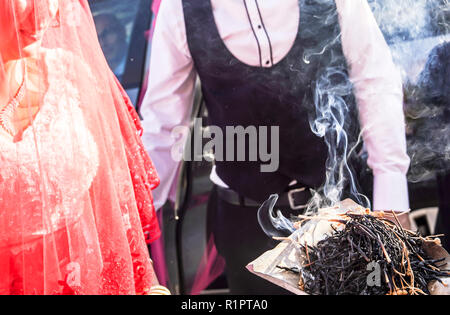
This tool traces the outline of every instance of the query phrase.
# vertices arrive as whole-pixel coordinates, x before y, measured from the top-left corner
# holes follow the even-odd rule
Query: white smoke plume
[[[450,127],[444,112],[450,110],[442,107],[423,95],[425,90],[430,89],[431,79],[425,68],[427,64],[439,61],[433,61],[434,48],[450,40],[449,29],[449,0],[368,0],[377,21],[391,49],[394,61],[401,71],[405,89],[405,112],[408,124],[408,152],[412,161],[408,178],[412,183],[434,177],[435,172],[447,168],[450,160]],[[311,122],[311,129],[316,135],[324,138],[328,148],[328,159],[326,167],[326,180],[322,188],[314,194],[307,211],[313,211],[319,207],[330,206],[341,200],[346,188],[348,196],[365,206],[370,207],[369,199],[359,193],[355,177],[350,168],[349,156],[359,143],[360,137],[350,139],[346,126],[346,117],[353,109],[348,106],[344,97],[353,87],[342,85],[336,85],[331,78],[338,76],[347,76],[338,68],[330,66],[316,83],[315,101],[316,117]],[[309,52],[307,57],[323,53],[325,47],[332,45],[336,38],[324,43],[313,52]],[[441,90],[450,88],[443,86]],[[433,68],[440,68],[437,64]],[[435,163],[437,158],[440,163]]]
[[[376,18],[392,50],[394,61],[401,70],[404,83],[405,105],[405,113],[407,124],[407,131],[408,153],[411,159],[411,165],[407,180],[415,183],[434,179],[436,173],[448,170],[450,158],[450,123],[448,115],[449,105],[449,85],[448,60],[450,36],[450,2],[446,0],[370,0]]]

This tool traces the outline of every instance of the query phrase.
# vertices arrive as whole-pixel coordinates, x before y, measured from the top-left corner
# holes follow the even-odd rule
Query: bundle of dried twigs
[[[351,294],[372,295],[406,295],[429,294],[428,285],[432,280],[441,281],[440,278],[450,276],[449,270],[442,270],[444,260],[434,260],[427,256],[423,249],[424,242],[439,242],[439,238],[431,237],[425,238],[413,232],[403,229],[399,223],[386,220],[382,215],[366,212],[362,213],[349,213],[331,219],[326,217],[303,218],[303,220],[329,220],[342,226],[338,229],[334,229],[333,234],[313,246],[299,243],[304,255],[303,267],[299,270],[289,270],[300,274],[299,287],[310,294],[345,295]]]

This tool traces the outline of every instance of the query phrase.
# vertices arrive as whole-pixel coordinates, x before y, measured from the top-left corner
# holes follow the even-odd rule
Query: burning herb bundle
[[[448,270],[441,269],[445,264],[444,259],[438,260],[432,260],[423,249],[424,242],[438,242],[440,239],[424,238],[417,234],[402,228],[399,223],[395,224],[386,219],[366,213],[348,213],[337,219],[329,220],[341,225],[340,229],[334,228],[332,235],[320,241],[314,246],[300,243],[304,256],[304,262],[301,270],[289,270],[300,273],[299,288],[310,294],[345,295],[353,294],[370,295],[406,295],[429,294],[428,285],[432,280],[441,281],[439,278],[450,276]]]

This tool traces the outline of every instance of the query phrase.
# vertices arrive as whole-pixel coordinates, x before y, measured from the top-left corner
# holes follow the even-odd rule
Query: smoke
[[[274,194],[267,200],[262,204],[258,211],[257,218],[260,226],[267,236],[272,237],[285,237],[291,235],[295,230],[293,223],[288,218],[284,217],[281,211],[275,209],[275,206],[278,199],[278,195]]]
[[[408,177],[411,182],[422,181],[434,176],[435,172],[448,168],[450,157],[449,87],[449,67],[444,65],[450,61],[449,45],[441,44],[449,41],[449,0],[368,0],[375,17],[391,49],[394,61],[402,74],[405,89],[405,114],[407,119],[408,141],[408,151],[412,162]],[[349,102],[352,89],[347,73],[342,69],[339,56],[333,55],[327,62],[328,66],[315,83],[315,116],[311,121],[311,130],[318,136],[324,139],[328,148],[328,159],[326,163],[326,179],[323,187],[315,191],[308,208],[308,213],[320,207],[331,206],[342,200],[343,196],[352,198],[363,206],[370,207],[370,200],[358,191],[358,181],[355,174],[349,166],[361,159],[360,143],[361,135],[349,122],[355,109]],[[310,57],[325,54],[327,49],[339,42],[335,36],[326,42],[322,42],[314,51],[305,53],[304,63],[308,63]],[[333,19],[323,18],[324,23],[330,23]],[[438,49],[440,44],[447,47]]]
[[[330,66],[326,70],[319,78],[316,83],[314,101],[316,109],[316,118],[310,122],[311,130],[318,136],[324,138],[328,149],[328,158],[326,162],[326,179],[324,184],[320,191],[316,192],[310,203],[309,210],[324,207],[331,206],[341,201],[344,190],[349,184],[350,196],[361,204],[369,207],[370,203],[367,198],[359,193],[358,191],[353,173],[349,166],[348,159],[358,144],[360,137],[353,144],[349,139],[349,134],[351,131],[349,124],[350,111],[354,110],[347,101],[347,97],[352,94],[353,88],[351,84],[346,71],[339,67]],[[321,194],[325,198],[320,198]]]
[[[407,127],[407,137],[408,153],[411,159],[411,164],[408,176],[408,180],[415,183],[433,179],[437,172],[449,171],[450,151],[450,127],[449,108],[450,104],[449,91],[450,34],[450,2],[446,0],[391,0],[375,1],[371,0],[370,4],[381,29],[390,45],[395,63],[401,71],[404,83],[405,100],[404,104]]]
[[[414,182],[426,180],[434,176],[436,172],[449,169],[450,153],[450,77],[450,42],[449,27],[450,7],[449,0],[368,0],[376,20],[390,48],[395,63],[401,72],[404,84],[406,121],[408,152],[411,159],[411,166],[408,176],[409,182]],[[306,36],[313,38],[317,45],[306,48],[302,62],[309,65],[314,58],[321,58],[326,67],[313,82],[313,91],[314,111],[310,118],[310,127],[314,134],[324,139],[328,149],[325,181],[322,187],[313,192],[313,196],[309,202],[306,214],[315,213],[320,208],[333,206],[348,196],[361,205],[370,208],[370,201],[362,192],[358,180],[368,175],[365,171],[367,167],[360,167],[356,173],[353,166],[366,166],[367,153],[363,149],[361,138],[362,132],[358,127],[357,109],[354,105],[353,88],[348,76],[346,62],[343,55],[336,47],[341,45],[340,38],[340,31],[335,10],[325,9],[319,14],[314,14],[315,21],[321,21],[319,26],[314,22],[310,24]],[[290,231],[291,225],[282,215],[273,209],[276,198],[272,197],[262,206],[261,216],[268,227],[274,227],[282,231]],[[331,7],[335,0],[315,0],[315,2]],[[321,32],[333,28],[331,35],[324,39]],[[269,234],[277,233],[268,229],[263,229]]]
[[[356,156],[360,150],[361,138],[357,120],[357,110],[353,93],[353,86],[348,76],[347,65],[342,49],[338,14],[334,5],[334,0],[315,1],[325,8],[318,14],[313,15],[323,23],[315,29],[311,28],[309,32],[319,39],[319,44],[305,51],[303,59],[304,64],[309,64],[313,58],[320,58],[320,64],[325,66],[318,74],[312,85],[313,89],[314,114],[310,116],[310,127],[315,135],[324,139],[327,149],[328,156],[326,161],[325,182],[317,191],[313,191],[313,196],[308,205],[306,213],[311,213],[320,208],[333,206],[346,197],[351,198],[363,206],[370,207],[370,200],[359,192],[357,181],[354,174],[354,170],[349,166],[361,157]]]
[[[450,41],[449,28],[450,6],[448,0],[368,0],[378,24],[390,47],[394,61],[401,72],[404,84],[405,98],[404,106],[407,125],[407,136],[408,152],[411,159],[411,166],[408,176],[410,182],[424,181],[434,176],[436,172],[450,169]],[[353,94],[353,88],[348,75],[345,57],[340,49],[340,30],[335,10],[330,9],[336,1],[333,0],[313,0],[327,7],[319,14],[313,14],[305,38],[314,38],[315,46],[306,47],[302,62],[307,65],[312,64],[313,58],[321,58],[320,65],[327,65],[318,75],[312,84],[314,109],[309,121],[312,132],[325,140],[328,151],[324,184],[316,190],[308,204],[306,214],[316,213],[318,209],[333,206],[348,197],[365,207],[370,208],[370,200],[361,192],[359,180],[363,177],[368,177],[366,164],[367,154],[363,148],[361,139],[362,132],[358,127],[358,115]],[[271,236],[286,232],[292,232],[292,223],[273,208],[278,196],[272,196],[261,208],[258,214],[258,219],[266,234]],[[328,33],[324,39],[323,30]]]
[[[385,0],[381,1],[369,0],[369,3],[380,28],[385,36],[386,36],[389,42],[396,41],[403,41],[415,38],[424,34],[424,32],[429,31],[430,21],[430,16],[427,11],[428,3],[432,2],[428,0]]]
[[[411,167],[408,178],[412,182],[419,182],[434,178],[436,173],[450,170],[450,84],[449,80],[450,62],[450,41],[435,47],[431,52],[424,68],[419,77],[417,84],[410,84],[407,88],[409,95],[406,104],[406,112],[409,126],[408,147],[408,151],[411,158]]]

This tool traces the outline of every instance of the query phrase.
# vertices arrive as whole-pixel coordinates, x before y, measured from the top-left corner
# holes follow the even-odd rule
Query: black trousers
[[[436,234],[445,234],[445,236],[441,238],[443,247],[450,252],[450,172],[446,172],[448,173],[438,175],[437,182],[438,182],[439,204],[439,211],[436,224]]]
[[[228,284],[232,295],[275,295],[290,294],[289,292],[265,280],[254,275],[247,270],[246,266],[266,251],[274,248],[278,243],[267,236],[259,226],[257,219],[257,207],[245,207],[232,205],[224,201],[217,197],[216,191],[210,196],[212,197],[208,211],[208,224],[213,234],[218,252],[226,260],[226,269]]]

